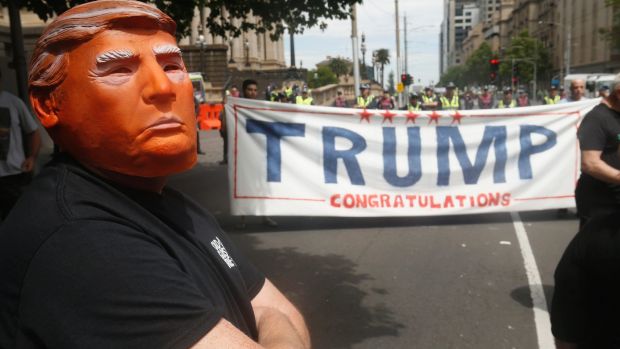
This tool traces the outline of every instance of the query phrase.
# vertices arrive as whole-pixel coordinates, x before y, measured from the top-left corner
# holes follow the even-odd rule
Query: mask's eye
[[[126,67],[115,67],[117,68],[113,68],[108,74],[112,75],[116,74],[119,75],[124,74],[128,74],[132,72],[132,71],[130,68]]]
[[[181,70],[184,68],[181,66],[177,64],[169,63],[163,66],[163,70],[167,72],[172,71],[176,71]]]

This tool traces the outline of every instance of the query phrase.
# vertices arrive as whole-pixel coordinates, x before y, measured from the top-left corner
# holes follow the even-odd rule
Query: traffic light
[[[413,81],[413,77],[411,75],[407,73],[403,73],[402,75],[401,73],[401,82],[406,86],[411,85]]]
[[[489,60],[490,66],[490,79],[492,84],[496,83],[497,77],[498,76],[500,60],[496,57],[494,57]]]

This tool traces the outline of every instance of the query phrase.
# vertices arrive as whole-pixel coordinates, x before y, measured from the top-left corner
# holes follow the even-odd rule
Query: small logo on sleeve
[[[227,251],[223,244],[219,238],[220,237],[216,237],[215,239],[210,242],[212,246],[217,252],[223,260],[228,266],[230,268],[231,268],[235,267],[235,263],[233,259],[230,256]]]

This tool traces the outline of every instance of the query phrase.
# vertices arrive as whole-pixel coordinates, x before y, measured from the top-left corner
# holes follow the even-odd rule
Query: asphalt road
[[[315,348],[552,348],[552,338],[548,330],[548,315],[544,311],[544,302],[536,308],[542,315],[536,322],[524,258],[530,245],[533,253],[534,270],[540,273],[541,282],[532,286],[543,290],[548,304],[553,291],[553,271],[564,249],[577,230],[578,222],[572,211],[567,216],[559,218],[556,211],[518,212],[528,241],[519,243],[516,227],[510,213],[446,217],[382,218],[273,217],[280,225],[276,228],[264,227],[258,218],[249,216],[247,229],[235,229],[239,219],[229,215],[226,167],[217,163],[222,158],[221,141],[216,131],[201,132],[202,149],[207,152],[194,169],[173,178],[170,184],[193,197],[215,214],[221,225],[277,286],[301,309],[310,327]]]

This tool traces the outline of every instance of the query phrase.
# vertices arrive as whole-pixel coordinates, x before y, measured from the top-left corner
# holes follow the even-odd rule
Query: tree
[[[444,86],[451,82],[458,86],[462,86],[467,85],[466,81],[464,78],[466,71],[466,65],[465,64],[461,65],[451,66],[441,77],[439,83],[438,81],[438,86]]]
[[[474,85],[483,86],[490,83],[490,75],[491,71],[489,62],[494,56],[490,46],[487,42],[483,42],[479,47],[467,60],[465,64],[465,70],[463,73],[463,78],[465,85]]]
[[[344,75],[348,74],[351,70],[351,63],[342,58],[333,58],[329,61],[328,66],[330,69],[336,76],[338,78],[342,75]]]
[[[538,39],[531,37],[527,31],[523,31],[518,36],[513,37],[501,60],[500,69],[500,75],[504,77],[503,81],[508,85],[512,84],[509,78],[514,77],[517,79],[516,84],[528,86],[534,79],[534,67],[536,64],[537,72],[537,80],[541,80],[541,77],[545,77],[545,81],[550,76],[551,68],[548,50],[542,44]]]
[[[376,62],[380,65],[381,83],[382,86],[384,86],[384,69],[385,65],[390,63],[390,57],[389,50],[387,49],[377,49],[376,52],[375,58]]]
[[[356,3],[361,3],[361,0],[308,0],[304,1],[288,0],[263,0],[241,1],[217,0],[140,0],[144,2],[154,3],[159,9],[171,16],[177,23],[179,36],[187,36],[191,31],[191,21],[196,7],[204,5],[210,10],[206,15],[205,25],[211,33],[224,37],[236,37],[249,30],[255,30],[259,32],[272,32],[273,39],[279,38],[291,25],[295,33],[303,33],[304,29],[318,26],[322,29],[327,27],[327,20],[349,18],[351,13],[351,6]],[[45,21],[54,15],[59,14],[74,6],[90,0],[22,0],[20,6],[32,11]],[[254,22],[246,17],[251,13],[259,19]],[[13,0],[0,0],[0,5],[6,6],[8,2]]]
[[[308,86],[311,88],[316,88],[331,84],[338,84],[338,79],[328,66],[321,66],[314,70],[308,71],[307,76]]]

